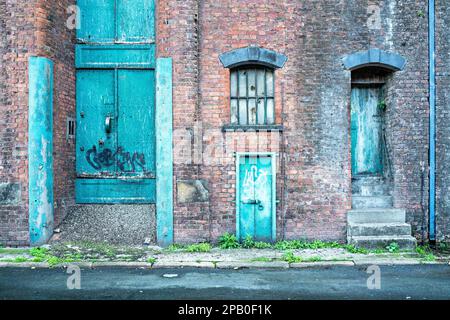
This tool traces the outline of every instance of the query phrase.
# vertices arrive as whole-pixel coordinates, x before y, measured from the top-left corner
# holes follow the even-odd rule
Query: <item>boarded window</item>
[[[273,69],[258,67],[245,67],[231,70],[231,76],[230,80],[231,86],[230,90],[231,96],[231,123],[237,125],[267,125],[274,124],[275,120],[274,115],[274,73]]]

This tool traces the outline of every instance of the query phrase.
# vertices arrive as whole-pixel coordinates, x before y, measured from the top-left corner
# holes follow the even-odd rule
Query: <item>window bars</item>
[[[275,120],[274,99],[274,70],[269,68],[261,67],[250,67],[245,67],[232,69],[230,81],[231,87],[231,124],[240,125],[269,125],[274,124]]]

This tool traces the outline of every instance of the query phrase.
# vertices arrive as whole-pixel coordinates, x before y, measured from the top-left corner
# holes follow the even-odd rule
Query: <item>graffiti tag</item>
[[[109,168],[114,165],[117,165],[118,169],[122,172],[127,172],[131,173],[136,172],[136,168],[140,167],[143,171],[147,170],[145,168],[146,163],[144,154],[136,152],[132,153],[124,151],[122,147],[117,148],[116,152],[114,152],[110,149],[105,148],[102,152],[98,152],[96,146],[93,146],[92,149],[88,150],[86,154],[86,159],[90,166],[96,170],[100,170],[105,168]]]

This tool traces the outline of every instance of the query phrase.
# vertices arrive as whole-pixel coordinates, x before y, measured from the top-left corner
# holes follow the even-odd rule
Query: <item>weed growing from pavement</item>
[[[241,245],[238,241],[238,240],[234,234],[226,233],[220,237],[219,240],[219,244],[221,249],[236,249],[241,247]]]
[[[153,257],[149,257],[151,258],[148,258],[146,262],[152,264],[152,266],[155,262],[156,264],[157,259]]]
[[[174,244],[169,245],[166,249],[166,251],[173,252],[183,250],[185,249],[185,246],[183,245],[174,243]]]
[[[387,247],[386,245],[386,250],[391,253],[395,253],[399,252],[400,248],[398,244],[395,242],[390,243]]]
[[[273,262],[274,260],[274,258],[264,257],[259,257],[251,259],[251,262]]]
[[[29,249],[21,248],[4,248],[0,247],[0,254],[19,254],[28,253]]]
[[[298,263],[302,262],[302,258],[298,256],[294,256],[296,255],[291,251],[288,251],[283,255],[282,260],[287,262],[290,263]]]
[[[416,248],[416,252],[420,257],[422,261],[428,262],[432,262],[436,260],[436,258],[431,249],[429,246],[417,246]]]
[[[191,253],[198,252],[210,252],[212,248],[211,244],[207,243],[201,243],[197,244],[189,245],[186,249],[186,251]]]

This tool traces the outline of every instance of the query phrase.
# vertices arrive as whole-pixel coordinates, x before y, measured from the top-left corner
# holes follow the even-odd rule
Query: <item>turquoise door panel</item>
[[[121,175],[142,176],[155,177],[155,114],[155,103],[154,89],[155,85],[155,75],[153,70],[118,70],[118,134],[118,151],[120,155],[117,160],[118,170]]]
[[[154,17],[154,0],[117,0],[117,40],[120,42],[147,42],[145,43],[153,42],[155,38]]]
[[[113,161],[112,150],[116,150],[116,130],[113,128],[107,131],[106,124],[106,119],[115,115],[115,70],[77,70],[77,162],[77,171],[79,175],[114,175],[116,171],[116,163]]]
[[[263,156],[241,156],[239,162],[239,184],[238,188],[239,224],[239,235],[241,241],[249,236],[258,241],[270,241],[274,240],[274,236],[273,232],[274,228],[274,198],[273,194],[274,187],[272,158]]]
[[[253,176],[258,170],[256,161],[254,157],[243,157],[240,159],[239,170],[239,179],[240,183],[239,188],[239,219],[240,219],[239,223],[241,240],[245,239],[248,236],[255,237],[255,201],[255,190],[253,180]]]
[[[111,0],[78,0],[77,4],[80,10],[81,18],[81,24],[80,29],[77,30],[77,37],[80,42],[100,43],[113,43],[116,37],[115,18],[115,1]]]
[[[351,108],[351,127],[352,149],[352,174],[355,176],[369,174],[382,174],[383,170],[381,136],[382,132],[381,125],[381,115],[379,106],[380,98],[380,88],[376,87],[356,87],[352,89]]]
[[[76,202],[84,204],[94,204],[98,203],[107,204],[121,204],[144,203],[154,203],[156,194],[155,189],[156,179],[77,179],[76,184]]]
[[[89,43],[149,43],[154,42],[155,36],[155,24],[154,17],[155,7],[154,0],[78,0],[81,16],[81,24],[80,28],[77,32],[77,37],[80,42]]]
[[[255,215],[255,239],[268,242],[272,240],[272,207],[273,203],[272,196],[272,163],[270,158],[264,157],[257,157],[257,163],[258,173],[257,173],[254,187],[255,189],[255,197],[260,203],[254,207]]]

